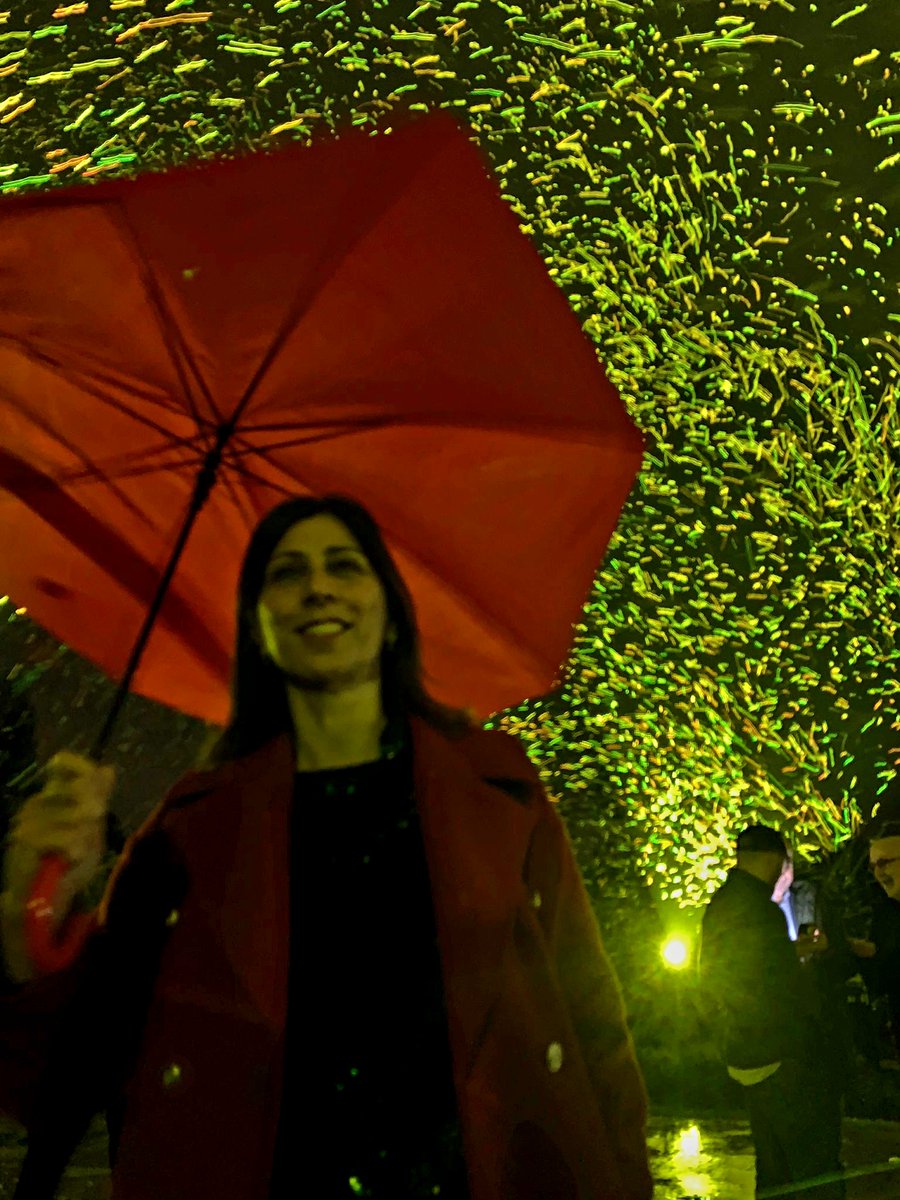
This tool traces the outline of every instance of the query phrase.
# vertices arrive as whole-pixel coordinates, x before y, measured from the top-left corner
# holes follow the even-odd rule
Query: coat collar
[[[500,780],[520,785],[524,796],[535,786],[534,771],[518,744],[511,738],[483,728],[474,728],[454,741],[440,733],[420,718],[413,716],[409,722],[415,757],[419,758],[423,747],[434,752],[438,746],[445,746],[468,764],[471,771],[487,782]],[[286,733],[278,736],[243,758],[210,769],[190,771],[169,790],[165,806],[172,807],[210,791],[222,788],[271,782],[272,777],[288,769],[293,773],[293,749],[291,737]]]
[[[518,905],[525,894],[523,870],[537,813],[535,773],[518,743],[507,735],[478,729],[452,740],[415,716],[410,720],[415,792],[432,889],[454,1065],[459,1081],[467,1076],[499,988],[503,954],[510,941]],[[210,792],[230,810],[228,824],[235,840],[225,852],[236,867],[228,901],[235,907],[215,922],[235,976],[242,980],[257,1009],[277,1028],[284,1026],[288,963],[290,895],[288,853],[295,764],[292,739],[285,733],[240,761],[187,776],[167,795],[166,809],[182,807]],[[254,912],[254,937],[248,937],[246,912]]]

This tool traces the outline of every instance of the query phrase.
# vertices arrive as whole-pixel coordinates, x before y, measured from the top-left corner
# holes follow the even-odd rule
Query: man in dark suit
[[[816,938],[801,935],[792,944],[785,917],[772,895],[782,899],[792,870],[791,853],[782,835],[767,826],[749,826],[737,838],[737,862],[708,905],[703,919],[700,964],[701,981],[722,1056],[730,1076],[743,1086],[756,1154],[757,1191],[825,1176],[829,1178],[803,1192],[811,1200],[842,1200],[845,1195],[840,1159],[841,1099],[823,1064],[825,1038],[814,981],[800,964],[817,953]]]

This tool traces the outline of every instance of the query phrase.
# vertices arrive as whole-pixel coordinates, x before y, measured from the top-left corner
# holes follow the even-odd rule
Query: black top
[[[437,1197],[465,1200],[466,1188],[430,884],[413,794],[411,752],[401,748],[390,758],[358,767],[296,774],[292,814],[291,939],[285,1081],[270,1200],[287,1200],[309,1191],[322,1199],[364,1197],[380,1200],[414,1200]]]
[[[728,1065],[738,1069],[750,1069],[789,1059],[813,1062],[822,1054],[820,1015],[812,979],[803,973],[788,933],[785,915],[771,899],[772,888],[747,872],[735,867],[711,900],[703,916],[700,967],[704,995],[713,1018],[722,1056]]]

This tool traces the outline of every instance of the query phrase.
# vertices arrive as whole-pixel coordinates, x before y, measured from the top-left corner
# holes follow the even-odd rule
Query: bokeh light
[[[662,956],[667,966],[674,969],[681,969],[687,965],[689,957],[688,945],[680,938],[674,937],[667,939],[662,948]]]

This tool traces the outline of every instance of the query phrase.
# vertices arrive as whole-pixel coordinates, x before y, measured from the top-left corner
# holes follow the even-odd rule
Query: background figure
[[[900,820],[888,819],[870,825],[865,832],[869,842],[869,867],[880,888],[880,894],[873,907],[869,938],[849,938],[849,946],[856,958],[855,968],[862,976],[871,996],[885,996],[887,1002],[894,1062],[900,1050]]]
[[[783,901],[792,881],[791,854],[781,834],[765,826],[750,826],[737,839],[737,862],[704,912],[699,965],[702,991],[728,1075],[742,1085],[756,1153],[757,1195],[769,1188],[831,1175],[831,1181],[803,1191],[810,1200],[841,1200],[845,1195],[840,1158],[842,1100],[822,1062],[829,1056],[815,977],[800,962],[813,960],[821,946],[815,935],[799,935],[792,946],[785,917],[774,900]]]

